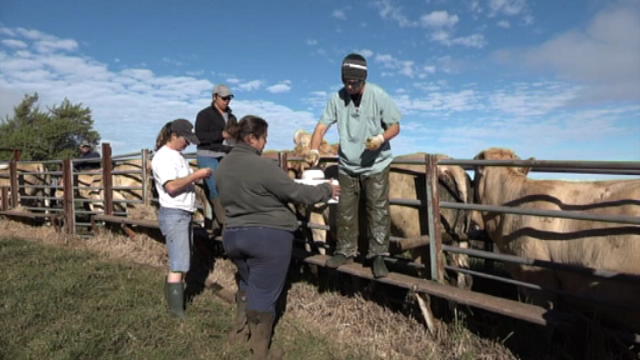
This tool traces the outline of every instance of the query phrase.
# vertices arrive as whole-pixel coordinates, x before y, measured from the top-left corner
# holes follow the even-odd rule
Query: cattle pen
[[[476,166],[502,166],[531,167],[532,171],[547,172],[606,174],[640,176],[640,162],[600,161],[489,160],[438,159],[433,155],[425,154],[423,159],[394,161],[395,164],[424,166],[424,195],[411,199],[389,199],[392,205],[414,207],[425,211],[427,230],[424,237],[410,239],[393,237],[391,241],[403,249],[424,249],[426,264],[413,263],[399,256],[390,256],[385,260],[393,267],[390,276],[374,280],[370,270],[357,263],[342,266],[336,271],[407,289],[430,296],[508,316],[542,326],[554,326],[572,317],[558,311],[470,289],[459,288],[445,283],[445,273],[458,273],[494,282],[499,282],[536,291],[550,291],[562,296],[575,297],[575,295],[545,288],[537,284],[517,280],[490,270],[492,262],[503,262],[578,273],[600,278],[639,283],[639,274],[621,273],[499,253],[493,250],[490,242],[480,238],[469,238],[477,245],[469,248],[443,243],[442,234],[441,209],[518,214],[530,216],[598,221],[640,226],[640,217],[633,216],[594,214],[577,211],[524,209],[512,206],[491,205],[446,201],[440,201],[436,167],[444,165],[460,166],[471,171]],[[97,224],[116,223],[132,236],[135,227],[158,228],[157,220],[153,218],[134,218],[130,212],[136,205],[155,206],[157,201],[153,194],[153,180],[149,172],[150,150],[112,157],[110,145],[105,143],[102,147],[102,157],[96,170],[79,171],[74,169],[79,160],[20,161],[19,152],[14,152],[13,160],[6,162],[1,184],[0,215],[53,225],[62,231],[75,236],[90,236],[92,227]],[[483,269],[464,268],[447,263],[446,254],[459,254],[483,260]],[[294,254],[298,259],[311,265],[323,267],[328,256],[299,246]],[[292,162],[300,162],[302,158],[286,152],[280,152],[270,156],[286,171]],[[640,343],[640,335],[619,329],[614,331],[627,342]],[[330,225],[317,224],[301,221],[301,228],[330,231]],[[401,271],[405,267],[422,269],[421,276]],[[127,184],[113,180],[119,176],[135,180]],[[42,164],[38,170],[28,169],[29,164]],[[336,162],[335,158],[323,157],[321,162]],[[428,301],[423,310],[429,316]],[[91,178],[88,183],[80,182],[85,178]],[[313,240],[306,238],[299,241],[308,242]],[[132,165],[124,169],[120,164]],[[597,302],[597,299],[581,299]]]

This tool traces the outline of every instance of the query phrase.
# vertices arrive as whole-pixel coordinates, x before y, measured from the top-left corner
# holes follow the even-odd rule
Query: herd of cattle
[[[597,310],[602,318],[632,331],[640,333],[640,226],[596,221],[441,208],[442,242],[461,247],[469,247],[469,234],[484,230],[499,252],[525,258],[580,266],[595,271],[606,270],[611,278],[595,278],[584,272],[577,273],[516,264],[507,264],[507,269],[513,278],[538,285],[555,293],[566,293],[597,300],[587,306],[580,300],[569,301],[577,307],[588,306],[590,311]],[[437,173],[439,197],[444,201],[474,204],[514,206],[525,209],[570,210],[591,214],[640,216],[640,180],[582,181],[536,180],[528,178],[526,167],[476,166],[473,180],[461,166],[439,164]],[[420,206],[391,205],[391,237],[406,239],[415,245],[404,246],[400,243],[393,247],[416,262],[428,263],[426,236],[428,232],[426,210]],[[152,176],[142,176],[150,170],[138,159],[115,164],[113,172],[113,201],[128,200],[117,209],[135,218],[155,216],[155,211],[141,210],[143,195],[142,178],[152,182]],[[393,164],[390,176],[390,199],[423,199],[425,192],[425,166]],[[32,185],[51,183],[50,177],[42,175],[45,167],[37,163],[19,163],[22,204],[34,203],[34,197],[51,196],[44,188]],[[92,211],[101,212],[102,176],[99,172],[79,175],[76,198],[95,200],[87,203]],[[330,225],[335,214],[327,204],[307,209],[296,209],[312,223]],[[519,158],[511,150],[491,147],[477,155],[477,160],[513,160]],[[296,147],[289,157],[301,157],[308,151],[309,134],[300,131],[295,137]],[[333,231],[312,230],[313,243],[321,246],[336,240]],[[528,295],[532,302],[547,306],[553,303],[554,297],[547,292],[535,292]],[[466,255],[449,255],[447,261],[456,267],[469,268],[469,260]],[[470,287],[470,277],[460,274],[448,280],[457,286]],[[303,168],[303,163],[289,161],[290,176],[299,176]],[[0,186],[9,186],[8,169],[0,164]],[[325,143],[321,148],[321,156],[336,156],[336,147]],[[424,160],[425,153],[398,157],[397,160]],[[327,177],[336,177],[336,165],[325,167]],[[204,192],[199,189],[198,200],[206,206]],[[60,187],[54,197],[61,198]],[[207,215],[201,212],[198,216],[201,220]],[[150,196],[153,186],[146,186]]]

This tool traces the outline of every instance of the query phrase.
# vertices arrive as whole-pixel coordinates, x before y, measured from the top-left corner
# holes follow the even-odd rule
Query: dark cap
[[[218,84],[220,85],[215,86],[213,90],[213,95],[217,95],[221,97],[234,96],[234,95],[229,87],[223,84]]]
[[[366,80],[367,74],[367,63],[365,58],[361,55],[355,53],[351,53],[345,57],[342,63],[342,81],[344,82],[350,80]]]
[[[177,119],[171,122],[171,132],[184,137],[191,143],[197,145],[200,143],[194,131],[193,125],[189,121],[185,119]]]

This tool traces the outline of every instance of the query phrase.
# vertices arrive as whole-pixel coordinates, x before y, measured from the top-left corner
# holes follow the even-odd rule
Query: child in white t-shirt
[[[210,177],[213,171],[208,168],[203,168],[193,172],[188,163],[181,153],[190,143],[198,144],[198,140],[189,121],[184,119],[178,119],[164,125],[156,141],[156,152],[152,160],[152,167],[155,184],[159,197],[160,207],[158,219],[161,231],[165,238],[169,256],[169,271],[165,285],[165,294],[170,312],[180,318],[184,318],[184,276],[189,269],[192,241],[192,229],[191,225],[192,215],[195,210],[195,197],[194,182]]]

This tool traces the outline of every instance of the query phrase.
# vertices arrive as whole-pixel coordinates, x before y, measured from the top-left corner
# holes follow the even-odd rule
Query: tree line
[[[96,146],[101,138],[99,133],[93,129],[94,121],[91,115],[91,110],[81,104],[73,104],[66,97],[61,104],[50,107],[42,111],[37,104],[39,98],[38,93],[32,95],[26,94],[22,101],[15,107],[13,116],[8,115],[0,121],[0,147],[4,150],[0,152],[0,160],[9,160],[12,156],[12,149],[17,149],[21,151],[21,159],[38,161],[50,159],[61,159],[77,157],[79,153],[79,146],[86,143]]]

